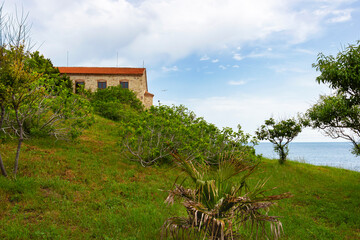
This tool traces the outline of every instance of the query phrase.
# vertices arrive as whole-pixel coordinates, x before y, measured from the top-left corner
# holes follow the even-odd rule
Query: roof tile
[[[145,68],[132,68],[104,67],[58,67],[60,73],[75,74],[96,74],[103,75],[101,74],[108,75],[143,75],[145,71]]]

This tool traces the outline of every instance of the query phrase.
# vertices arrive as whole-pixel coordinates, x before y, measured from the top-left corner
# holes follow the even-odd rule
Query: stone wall
[[[140,75],[104,75],[96,74],[98,75],[82,74],[71,74],[67,73],[73,83],[74,88],[75,90],[75,82],[84,82],[84,88],[93,92],[98,89],[98,82],[106,82],[107,87],[120,85],[120,82],[128,82],[129,89],[135,92],[138,98],[142,101],[146,108],[150,108],[153,104],[153,95],[149,93],[146,94],[147,90],[147,85],[146,74]]]

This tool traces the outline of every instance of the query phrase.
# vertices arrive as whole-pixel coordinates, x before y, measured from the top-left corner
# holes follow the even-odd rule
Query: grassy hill
[[[161,225],[170,216],[186,214],[181,205],[168,206],[163,203],[167,195],[164,190],[170,189],[179,174],[179,170],[169,166],[157,166],[145,168],[128,160],[119,153],[117,143],[119,138],[115,123],[97,116],[96,123],[75,142],[53,141],[53,139],[33,139],[25,142],[20,158],[19,171],[17,181],[0,177],[0,239],[159,239]],[[271,215],[283,216],[282,221],[284,229],[283,239],[360,239],[360,173],[336,168],[314,166],[293,162],[280,166],[277,161],[264,159],[259,170],[252,180],[253,185],[261,178],[269,178],[266,188],[278,187],[273,193],[293,192],[293,198],[280,201],[278,207],[272,210]],[[0,149],[9,172],[11,168],[16,146],[14,142],[1,144]]]

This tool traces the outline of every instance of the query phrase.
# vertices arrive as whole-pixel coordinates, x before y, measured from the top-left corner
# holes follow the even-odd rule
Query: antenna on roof
[[[117,62],[116,67],[118,67],[118,51],[117,54]]]
[[[144,67],[144,59],[143,61],[143,69]]]
[[[69,65],[69,51],[67,51],[67,68]]]

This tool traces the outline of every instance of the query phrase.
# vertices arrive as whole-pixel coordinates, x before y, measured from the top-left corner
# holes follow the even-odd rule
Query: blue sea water
[[[351,153],[352,145],[350,142],[295,142],[289,144],[289,152],[288,159],[295,161],[303,162],[315,165],[329,166],[347,169],[355,171],[360,171],[360,158]],[[257,154],[262,154],[264,157],[277,159],[278,157],[277,153],[273,149],[273,143],[263,142],[265,143],[259,143],[255,148]]]

